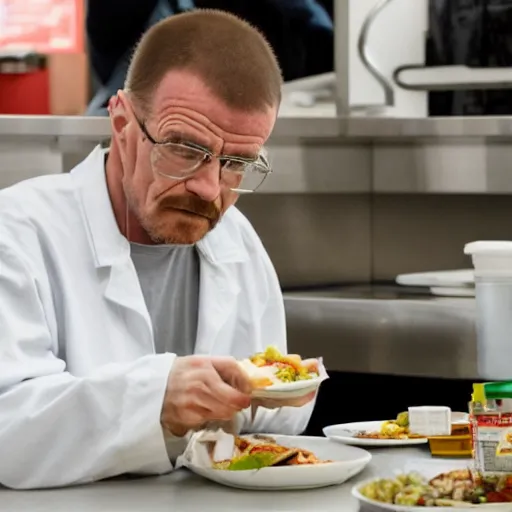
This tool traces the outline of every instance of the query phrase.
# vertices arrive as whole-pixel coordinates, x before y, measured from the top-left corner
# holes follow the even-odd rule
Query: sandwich
[[[314,359],[302,360],[299,355],[283,355],[276,347],[270,346],[264,352],[256,354],[247,359],[240,361],[239,364],[247,374],[252,384],[254,389],[266,388],[274,385],[314,379],[319,377],[319,373],[318,360]]]
[[[233,471],[238,471],[260,469],[267,467],[310,465],[331,462],[318,459],[312,452],[302,449],[282,446],[277,443],[275,439],[267,436],[256,435],[247,437],[235,437],[232,457],[224,460],[215,460],[212,448],[209,449],[213,468],[217,469]]]

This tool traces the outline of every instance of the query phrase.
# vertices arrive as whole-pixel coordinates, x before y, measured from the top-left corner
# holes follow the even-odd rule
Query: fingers
[[[221,420],[226,421],[231,419],[241,410],[246,407],[241,407],[237,404],[223,400],[223,399],[215,394],[215,391],[207,390],[209,391],[197,396],[197,405],[208,412],[204,419]],[[250,404],[250,399],[247,399],[248,404],[247,408]]]
[[[252,388],[245,373],[239,366],[234,358],[216,358],[191,356],[177,359],[169,376],[168,385],[161,413],[161,422],[175,435],[185,429],[193,430],[210,421],[231,421],[238,412],[250,406]]]
[[[228,424],[232,421],[237,412],[229,408],[216,407],[212,401],[209,401],[207,407],[197,402],[181,411],[178,418],[178,422],[179,428],[175,425],[164,424],[165,428],[171,432],[174,436],[182,437],[187,431],[197,429],[209,422],[217,422],[220,424]]]
[[[243,393],[225,383],[211,366],[202,368],[194,373],[195,378],[185,384],[185,392],[182,396],[182,400],[179,408],[182,410],[201,410],[204,415],[205,420],[215,419],[216,420],[229,420],[238,412],[250,406],[250,396]]]
[[[229,407],[235,410],[235,412],[249,407],[251,399],[249,394],[243,392],[224,381],[219,373],[211,372],[205,378],[205,382],[208,387],[209,395],[222,407]]]
[[[201,424],[203,421],[204,415],[209,414],[208,410],[197,407],[184,409],[177,417],[173,418],[174,421],[162,421],[163,427],[172,435],[178,437],[184,437],[189,430],[193,430],[195,426]]]
[[[248,376],[235,359],[230,357],[216,357],[211,359],[211,363],[223,381],[244,394],[249,395],[252,391],[252,385]]]

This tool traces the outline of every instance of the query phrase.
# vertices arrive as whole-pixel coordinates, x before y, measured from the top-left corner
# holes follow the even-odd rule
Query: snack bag
[[[475,470],[482,476],[507,473],[512,473],[512,413],[501,407],[496,411],[487,411],[474,415],[472,419],[472,432],[475,463]]]

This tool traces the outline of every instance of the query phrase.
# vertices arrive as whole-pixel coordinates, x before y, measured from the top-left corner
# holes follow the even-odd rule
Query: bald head
[[[193,74],[200,78],[216,97],[223,101],[227,106],[238,110],[250,112],[259,111],[277,107],[280,101],[282,79],[280,69],[272,49],[262,35],[252,26],[231,14],[214,10],[196,10],[170,17],[155,25],[146,32],[136,48],[128,71],[125,87],[141,107],[147,110],[151,110],[153,94],[164,77],[171,71],[183,70]]]

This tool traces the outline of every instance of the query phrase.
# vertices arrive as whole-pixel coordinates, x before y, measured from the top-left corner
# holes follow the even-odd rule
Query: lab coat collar
[[[105,168],[105,156],[108,150],[97,146],[86,159],[76,166],[70,174],[77,184],[77,190],[95,260],[96,268],[112,266],[129,258],[130,254],[130,246],[126,238],[120,231],[115,218],[107,187]],[[249,256],[238,229],[228,229],[233,222],[230,216],[237,213],[228,211],[218,225],[197,244],[198,252],[213,265],[225,263],[246,261]]]

